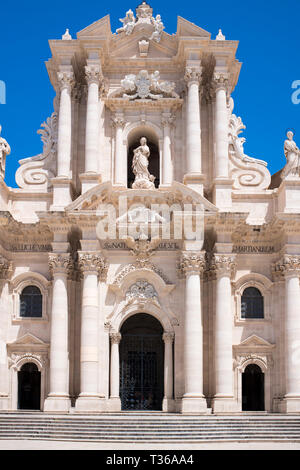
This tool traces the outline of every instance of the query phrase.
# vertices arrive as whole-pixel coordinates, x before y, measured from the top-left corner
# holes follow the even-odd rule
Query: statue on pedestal
[[[153,189],[155,188],[154,184],[155,176],[151,175],[148,170],[149,160],[150,154],[150,150],[147,144],[147,140],[144,136],[140,140],[140,146],[134,150],[134,154],[132,164],[132,169],[135,176],[135,180],[132,186],[133,189]]]
[[[126,12],[126,17],[120,20],[123,24],[123,26],[121,28],[117,29],[116,33],[126,32],[125,33],[126,35],[130,35],[133,31],[136,23],[136,19],[135,18],[132,10],[130,8],[130,10]]]
[[[5,176],[5,170],[6,160],[6,156],[10,154],[11,150],[9,145],[5,139],[1,137],[2,126],[0,124],[0,178],[4,180]]]
[[[283,179],[289,176],[300,176],[300,151],[293,139],[294,135],[293,131],[287,131],[287,138],[284,143],[284,151],[287,162],[282,172],[282,177]]]

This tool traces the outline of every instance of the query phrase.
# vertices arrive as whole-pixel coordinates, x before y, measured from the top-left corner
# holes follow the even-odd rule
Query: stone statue
[[[151,19],[152,23],[153,24],[155,29],[150,38],[150,40],[153,40],[159,43],[160,42],[162,33],[165,27],[161,19],[161,15],[157,15],[156,18],[153,18]]]
[[[148,169],[150,153],[150,150],[147,144],[147,140],[144,136],[140,140],[140,146],[134,150],[134,154],[132,164],[132,169],[135,176],[135,180],[132,186],[133,189],[152,189],[155,187],[154,184],[155,177],[149,173]]]
[[[132,74],[126,75],[123,80],[121,80],[122,93],[122,97],[132,100],[137,99],[151,99],[156,100],[162,98],[177,98],[178,96],[175,92],[175,83],[167,81],[160,80],[160,75],[159,71],[156,71],[150,75],[146,70],[142,70],[136,75]]]
[[[4,180],[5,176],[5,170],[6,160],[6,156],[10,154],[11,150],[9,145],[5,139],[1,137],[2,126],[0,124],[0,178]]]
[[[125,33],[126,35],[130,35],[133,31],[136,23],[136,19],[135,18],[132,10],[130,8],[130,10],[126,12],[126,17],[122,19],[120,19],[120,22],[124,24],[123,25],[121,28],[117,29],[116,33],[126,32]]]
[[[282,178],[285,178],[290,175],[293,176],[300,176],[300,151],[293,139],[294,135],[293,131],[287,131],[287,138],[284,143],[284,151],[287,162],[282,172]]]

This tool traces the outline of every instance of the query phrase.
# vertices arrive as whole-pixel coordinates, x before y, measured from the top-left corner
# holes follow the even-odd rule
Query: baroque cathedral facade
[[[140,410],[189,413],[300,412],[300,201],[299,150],[289,131],[284,146],[287,163],[283,170],[271,176],[266,162],[246,155],[244,151],[243,122],[234,112],[232,93],[237,85],[241,64],[236,57],[238,42],[226,39],[221,30],[214,40],[209,32],[178,16],[177,34],[166,34],[162,18],[144,1],[121,20],[122,26],[113,34],[109,15],[80,31],[74,40],[67,29],[61,40],[50,40],[51,58],[46,64],[51,83],[55,90],[54,111],[40,129],[43,146],[42,154],[21,160],[16,175],[17,188],[10,188],[4,183],[6,157],[10,152],[9,144],[1,136],[0,215],[0,271],[1,275],[0,320],[0,410],[34,409],[50,413],[114,412]]]

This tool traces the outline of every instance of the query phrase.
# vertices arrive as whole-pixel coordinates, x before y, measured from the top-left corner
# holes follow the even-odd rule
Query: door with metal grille
[[[161,334],[125,334],[122,338],[120,346],[120,396],[123,410],[161,410],[163,397],[163,381],[164,383],[163,370],[163,343]]]

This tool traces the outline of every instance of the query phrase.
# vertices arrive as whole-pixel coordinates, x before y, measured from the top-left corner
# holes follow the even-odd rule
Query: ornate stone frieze
[[[289,275],[293,274],[299,277],[300,273],[300,255],[285,255],[282,259],[272,265],[273,275],[276,278],[281,277],[285,275]]]
[[[166,343],[173,343],[174,341],[175,336],[173,332],[170,332],[168,331],[163,333],[163,341]]]
[[[111,343],[114,344],[119,344],[122,338],[121,333],[115,332],[111,332],[109,336],[110,336]]]
[[[69,93],[70,92],[75,83],[74,78],[74,73],[70,71],[64,71],[62,72],[58,72],[57,74],[58,84],[61,91],[64,89],[68,89]]]
[[[49,265],[49,269],[52,275],[56,274],[57,273],[63,273],[69,275],[70,275],[73,268],[73,262],[69,253],[63,254],[50,253],[49,255],[49,259],[48,263]]]
[[[150,75],[147,70],[141,70],[137,75],[131,74],[126,76],[121,82],[122,91],[121,92],[122,97],[130,100],[141,99],[146,99],[157,100],[163,98],[179,98],[175,92],[175,83],[167,81],[161,80],[159,71],[156,71]]]
[[[8,362],[9,368],[13,368],[18,369],[21,362],[23,363],[23,361],[30,362],[38,363],[41,369],[45,369],[45,368],[48,364],[48,355],[46,354],[37,354],[29,352],[25,352],[23,353],[18,354],[12,353],[8,358]]]
[[[79,253],[78,262],[78,266],[80,271],[84,274],[84,273],[93,272],[97,272],[99,275],[99,277],[103,277],[104,273],[105,275],[107,271],[107,264],[104,258],[100,253],[85,252],[81,252]]]
[[[241,118],[232,113],[234,106],[234,102],[232,98],[230,98],[228,107],[229,117],[229,153],[230,177],[234,180],[233,187],[235,189],[252,189],[263,190],[269,187],[271,180],[271,176],[267,168],[267,162],[247,156],[244,152],[244,144],[246,140],[244,137],[239,137],[239,135],[246,127],[242,122]]]
[[[135,271],[139,269],[142,269],[151,273],[154,272],[163,279],[166,284],[169,285],[171,284],[170,280],[166,277],[164,273],[159,268],[148,261],[141,263],[137,261],[137,262],[126,265],[117,276],[115,279],[113,284],[117,285],[121,285],[124,278],[130,273]]]
[[[185,276],[189,274],[203,274],[203,272],[205,268],[206,263],[205,256],[204,252],[183,252],[180,259],[178,267],[179,269],[179,273],[180,273]]]

